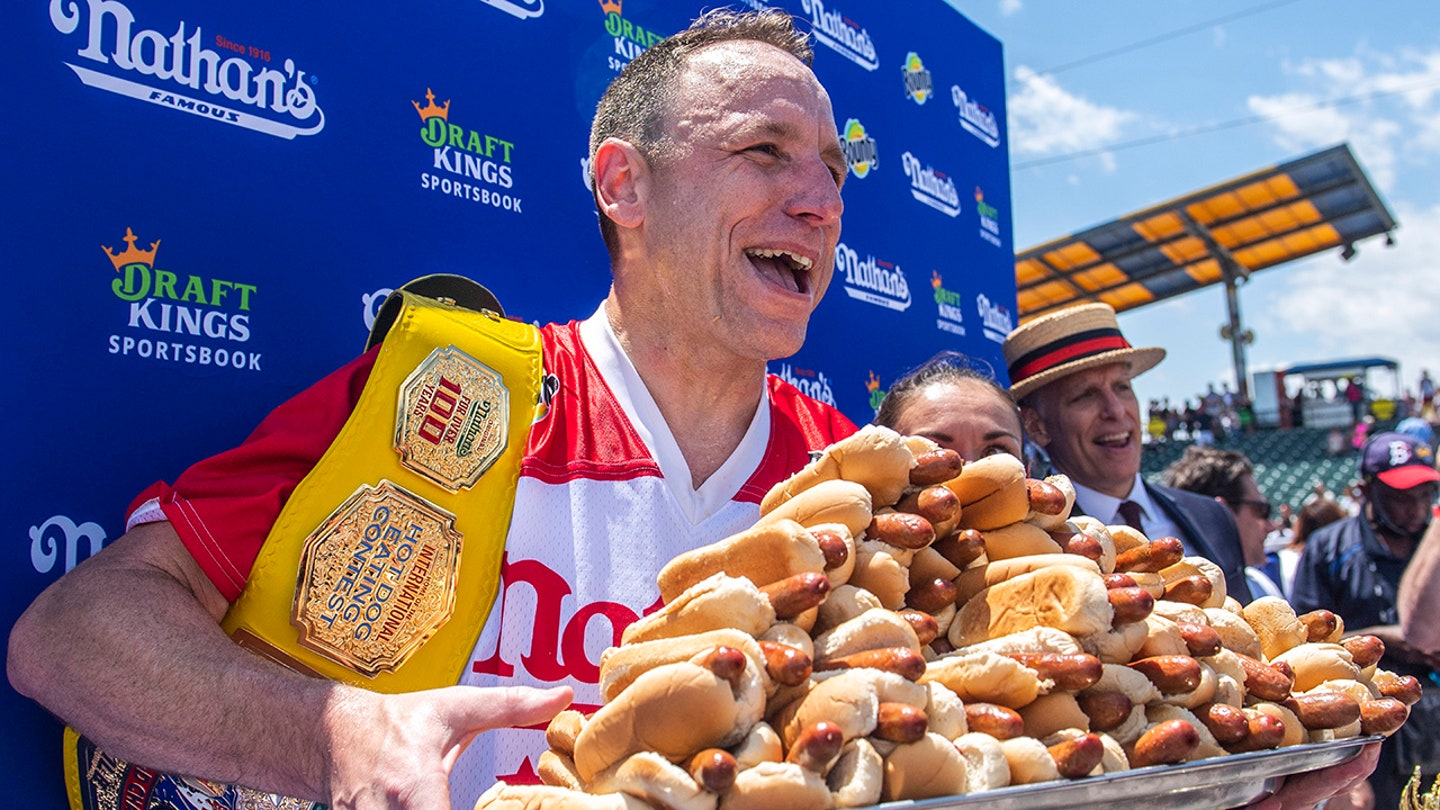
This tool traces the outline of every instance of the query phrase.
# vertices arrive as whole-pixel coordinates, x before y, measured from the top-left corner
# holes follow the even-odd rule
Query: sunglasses
[[[1262,520],[1268,520],[1272,517],[1273,506],[1271,502],[1267,500],[1245,499],[1237,499],[1228,502],[1235,506],[1245,505],[1254,508]]]

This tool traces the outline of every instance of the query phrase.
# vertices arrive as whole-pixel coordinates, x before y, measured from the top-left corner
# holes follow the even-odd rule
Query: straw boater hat
[[[1086,369],[1118,362],[1128,363],[1133,377],[1148,370],[1165,358],[1165,350],[1157,347],[1135,348],[1121,335],[1114,308],[1102,302],[1075,306],[1053,312],[1022,325],[1010,333],[1004,342],[1003,351],[1011,383],[1010,392],[1017,402],[1033,391],[1053,381]]]

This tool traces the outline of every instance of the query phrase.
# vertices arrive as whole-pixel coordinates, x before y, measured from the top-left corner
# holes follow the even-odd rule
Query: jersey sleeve
[[[350,416],[373,366],[378,347],[338,369],[272,410],[242,444],[189,466],[171,485],[160,481],[135,500],[158,498],[159,506],[201,568],[226,598],[233,602],[241,593],[256,555],[293,490],[321,458]]]

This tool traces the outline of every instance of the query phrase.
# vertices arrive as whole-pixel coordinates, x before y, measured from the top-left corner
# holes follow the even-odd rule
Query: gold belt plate
[[[363,484],[306,539],[302,553],[291,621],[299,630],[299,644],[367,677],[396,670],[451,618],[454,610],[462,535],[454,526],[455,515],[383,478],[377,487]]]
[[[504,451],[508,442],[509,393],[499,373],[452,345],[434,350],[401,384],[395,434],[395,448],[403,465],[452,492],[473,486]]]

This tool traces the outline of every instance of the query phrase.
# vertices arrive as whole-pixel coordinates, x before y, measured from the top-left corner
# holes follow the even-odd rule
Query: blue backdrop
[[[610,280],[584,172],[590,114],[604,86],[636,53],[687,24],[703,5],[689,0],[438,0],[428,3],[290,3],[192,4],[153,0],[26,0],[12,9],[3,60],[12,85],[5,111],[10,316],[3,320],[7,453],[0,625],[7,630],[36,593],[122,532],[126,506],[148,483],[174,478],[189,462],[238,443],[271,407],[361,351],[372,315],[389,289],[419,274],[442,271],[470,274],[492,287],[511,314],[540,322],[588,317]],[[783,3],[816,37],[816,72],[830,90],[851,167],[836,275],[801,353],[771,369],[863,423],[890,381],[942,348],[962,350],[1002,367],[998,342],[1016,322],[1001,45],[940,0],[788,0]],[[0,750],[15,775],[6,804],[51,810],[64,807],[58,722],[5,685],[0,688]]]

